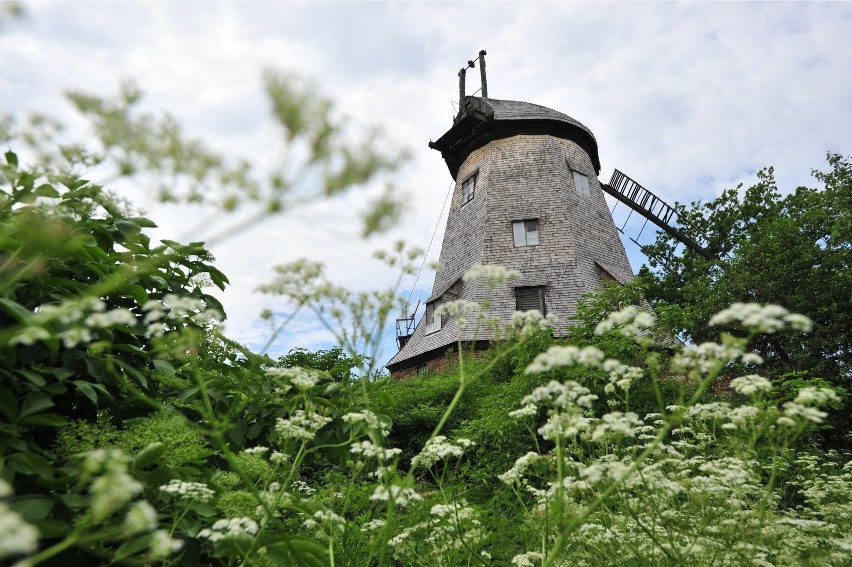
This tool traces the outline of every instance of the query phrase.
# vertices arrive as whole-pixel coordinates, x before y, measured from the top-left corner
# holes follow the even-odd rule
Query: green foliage
[[[648,251],[651,269],[643,268],[640,275],[647,288],[647,298],[657,307],[664,307],[676,322],[677,330],[696,343],[708,340],[711,334],[706,325],[712,315],[735,302],[753,302],[781,304],[812,319],[815,327],[810,334],[778,333],[757,337],[751,347],[769,361],[774,375],[800,370],[829,379],[842,378],[848,381],[852,367],[852,330],[849,317],[852,312],[852,189],[852,161],[837,154],[828,154],[829,172],[813,172],[822,185],[821,189],[799,188],[784,196],[778,191],[771,167],[758,173],[759,182],[753,187],[730,189],[713,201],[688,207],[678,206],[679,218],[687,233],[704,236],[708,239],[707,248],[719,260],[711,261],[687,248],[681,249],[673,238],[663,233]]]

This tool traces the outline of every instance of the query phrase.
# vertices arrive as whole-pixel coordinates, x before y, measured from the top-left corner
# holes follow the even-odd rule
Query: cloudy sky
[[[218,265],[233,283],[222,297],[229,315],[227,334],[257,348],[269,333],[256,317],[264,307],[286,314],[289,306],[253,291],[272,278],[273,266],[302,257],[323,261],[335,282],[359,290],[388,287],[395,275],[371,259],[371,252],[400,238],[426,249],[437,224],[439,230],[428,257],[437,259],[443,227],[442,207],[452,180],[439,154],[426,146],[448,129],[455,112],[458,69],[486,48],[490,97],[538,103],[566,113],[586,124],[598,139],[604,181],[617,167],[669,202],[708,199],[741,182],[750,185],[759,169],[773,164],[782,191],[811,183],[810,170],[824,166],[826,151],[852,154],[852,3],[448,3],[48,2],[23,4],[28,16],[0,27],[0,113],[45,112],[81,129],[83,125],[61,93],[78,89],[104,95],[115,93],[121,80],[132,79],[145,91],[144,110],[173,114],[188,132],[226,154],[240,154],[264,169],[277,162],[278,137],[263,90],[262,74],[267,68],[295,73],[315,81],[353,128],[380,126],[388,151],[406,147],[412,157],[401,170],[342,200],[306,208],[263,222],[214,247]],[[367,240],[360,239],[358,213],[389,179],[405,193],[410,207],[396,229]],[[163,208],[155,202],[151,188],[136,186],[130,197],[163,227],[156,236],[184,239],[205,237],[185,232],[204,217],[203,210]],[[300,316],[271,349],[276,354],[294,347],[328,347],[329,335],[315,321]],[[429,295],[433,274],[426,269],[414,286],[414,277],[403,281],[406,295],[414,287],[413,302]],[[634,244],[624,239],[635,271],[644,260]],[[468,95],[478,88],[478,72],[470,73]],[[391,335],[381,356],[387,359],[394,353]]]

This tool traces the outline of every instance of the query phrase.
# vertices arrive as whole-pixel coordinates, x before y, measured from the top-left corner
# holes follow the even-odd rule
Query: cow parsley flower
[[[182,500],[199,502],[204,503],[210,502],[215,496],[215,492],[203,483],[187,481],[183,481],[179,479],[173,479],[168,483],[160,486],[160,491],[174,496]]]
[[[308,413],[303,410],[296,410],[296,412],[287,419],[277,418],[275,428],[276,432],[283,438],[287,438],[309,440],[313,439],[318,431],[327,424],[331,422],[332,419],[313,412]]]
[[[636,337],[654,326],[656,322],[656,317],[650,312],[635,305],[630,305],[618,311],[609,313],[605,319],[598,323],[595,329],[595,335],[601,335],[614,329],[617,329],[619,333],[629,337]]]
[[[370,500],[377,501],[393,501],[396,506],[405,507],[411,501],[422,501],[423,499],[421,495],[417,493],[414,489],[406,487],[391,484],[389,487],[383,486],[378,486],[370,497]]]
[[[549,347],[547,351],[536,356],[532,363],[524,370],[528,374],[545,372],[558,367],[579,364],[595,368],[600,366],[605,357],[604,353],[595,347],[589,346],[581,349],[572,345],[565,346],[557,345]]]
[[[214,543],[224,539],[249,539],[258,533],[259,527],[255,521],[246,517],[238,517],[229,519],[222,519],[215,522],[211,528],[205,528],[198,532],[197,537],[206,539]]]
[[[750,396],[760,392],[767,392],[772,389],[772,385],[769,380],[756,374],[748,375],[736,378],[731,381],[730,386],[737,392],[743,395]]]
[[[453,457],[461,457],[465,449],[473,445],[472,441],[462,438],[457,439],[455,443],[449,442],[445,436],[439,435],[427,441],[421,453],[416,456],[412,459],[412,466],[417,467],[429,468],[438,462]]]
[[[522,275],[517,270],[507,270],[505,267],[497,265],[486,265],[474,264],[463,276],[463,281],[471,281],[483,278],[490,287],[504,284],[507,280],[519,278]]]
[[[778,305],[762,305],[755,303],[742,303],[738,302],[714,315],[707,324],[711,326],[737,323],[754,332],[773,333],[788,325],[794,329],[806,332],[810,330],[813,322],[806,316],[789,312],[788,310]]]
[[[7,504],[0,502],[0,559],[12,555],[33,553],[38,547],[39,532],[36,528],[28,523],[15,511],[9,508]],[[0,479],[0,497],[11,495],[11,488],[5,480]]]
[[[387,424],[383,421],[374,413],[368,410],[360,410],[362,411],[348,413],[342,416],[342,420],[346,423],[362,423],[370,430],[379,432],[383,437],[387,436],[390,430]]]

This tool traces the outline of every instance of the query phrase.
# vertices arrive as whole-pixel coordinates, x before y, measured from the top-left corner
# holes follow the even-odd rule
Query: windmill
[[[564,334],[583,294],[601,288],[608,279],[626,284],[634,275],[603,193],[607,193],[705,256],[709,253],[675,226],[676,210],[616,169],[609,184],[601,183],[597,141],[591,131],[579,121],[561,112],[526,102],[488,98],[484,50],[459,71],[459,110],[450,129],[428,147],[440,151],[455,184],[434,283],[423,317],[415,325],[414,314],[397,322],[399,350],[386,366],[398,378],[425,369],[441,367],[446,351],[460,340],[482,349],[492,337],[488,330],[471,325],[460,328],[455,320],[439,317],[435,310],[444,302],[460,299],[481,303],[488,298],[487,317],[509,322],[515,311],[535,309],[555,317],[554,335]],[[497,264],[521,273],[521,277],[493,288],[476,281],[464,281],[462,277],[475,264]],[[479,61],[482,83],[481,96],[465,95],[465,72]]]

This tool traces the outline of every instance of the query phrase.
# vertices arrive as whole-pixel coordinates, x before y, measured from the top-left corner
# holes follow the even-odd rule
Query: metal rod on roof
[[[465,88],[465,84],[466,68],[461,68],[458,74],[459,78],[459,113],[464,108]]]
[[[479,55],[480,66],[481,84],[481,90],[483,98],[488,98],[487,86],[486,75],[486,67],[485,60],[486,50],[480,50]]]

